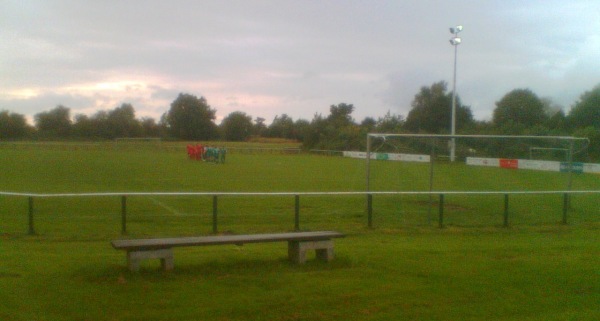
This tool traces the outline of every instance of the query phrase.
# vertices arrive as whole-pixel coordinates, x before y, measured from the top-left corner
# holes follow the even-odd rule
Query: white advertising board
[[[479,166],[501,167],[500,166],[500,160],[497,158],[483,158],[471,157],[467,157],[466,160],[466,165]]]
[[[588,173],[600,173],[600,164],[586,163],[584,163],[583,166],[583,172]]]
[[[518,159],[518,169],[538,170],[545,171],[556,171],[556,172],[560,171],[560,162],[553,161],[531,160],[524,160]]]

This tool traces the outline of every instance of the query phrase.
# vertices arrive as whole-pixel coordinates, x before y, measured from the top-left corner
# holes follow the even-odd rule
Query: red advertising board
[[[518,160],[516,159],[500,159],[500,167],[502,168],[517,169],[518,167]]]

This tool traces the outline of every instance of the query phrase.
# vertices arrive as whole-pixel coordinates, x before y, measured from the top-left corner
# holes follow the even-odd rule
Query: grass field
[[[0,320],[448,320],[600,320],[600,220],[599,195],[574,195],[569,213],[569,225],[561,225],[562,197],[533,195],[510,196],[511,228],[502,228],[503,197],[499,196],[447,196],[445,212],[446,228],[438,229],[431,214],[428,196],[374,196],[374,228],[367,228],[365,196],[302,196],[301,201],[301,230],[335,229],[349,235],[336,241],[336,259],[328,264],[310,260],[304,267],[288,263],[285,243],[176,249],[174,272],[160,272],[158,262],[145,262],[140,273],[131,273],[126,270],[124,254],[111,248],[108,241],[122,237],[120,223],[121,197],[35,198],[35,236],[27,235],[28,201],[23,197],[0,196]],[[0,191],[34,193],[139,192],[267,192],[363,191],[365,187],[365,163],[359,160],[308,155],[250,154],[229,154],[224,166],[186,160],[185,150],[157,148],[115,148],[108,146],[100,148],[0,148]],[[201,196],[131,196],[127,198],[128,237],[202,235],[211,234],[212,197]],[[459,164],[440,164],[436,165],[434,190],[563,190],[567,180],[566,174],[467,167]],[[287,196],[224,196],[219,198],[219,231],[226,233],[280,232],[293,230],[294,198]],[[375,190],[428,190],[429,166],[417,164],[373,162],[372,185]],[[600,190],[600,180],[595,175],[574,175],[573,190]]]

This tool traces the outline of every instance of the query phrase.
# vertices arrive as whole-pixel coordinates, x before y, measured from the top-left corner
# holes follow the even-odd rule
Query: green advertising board
[[[583,173],[583,163],[577,162],[572,162],[571,164],[572,168],[572,172],[577,173]],[[560,167],[560,171],[563,172],[569,172],[569,163],[567,162],[561,162]]]

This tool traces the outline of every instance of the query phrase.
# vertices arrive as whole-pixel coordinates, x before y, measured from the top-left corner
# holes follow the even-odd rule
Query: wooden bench
[[[115,240],[111,242],[113,248],[126,251],[128,266],[131,271],[138,271],[142,260],[149,259],[160,259],[163,270],[171,270],[174,268],[173,247],[196,246],[221,245],[231,244],[240,245],[247,243],[277,242],[284,241],[288,241],[288,256],[291,261],[302,265],[306,260],[306,250],[316,250],[316,255],[318,259],[329,261],[333,259],[333,238],[344,237],[341,233],[333,231],[316,231],[314,232],[298,232],[267,234],[237,235],[226,235],[195,237],[143,239]]]

